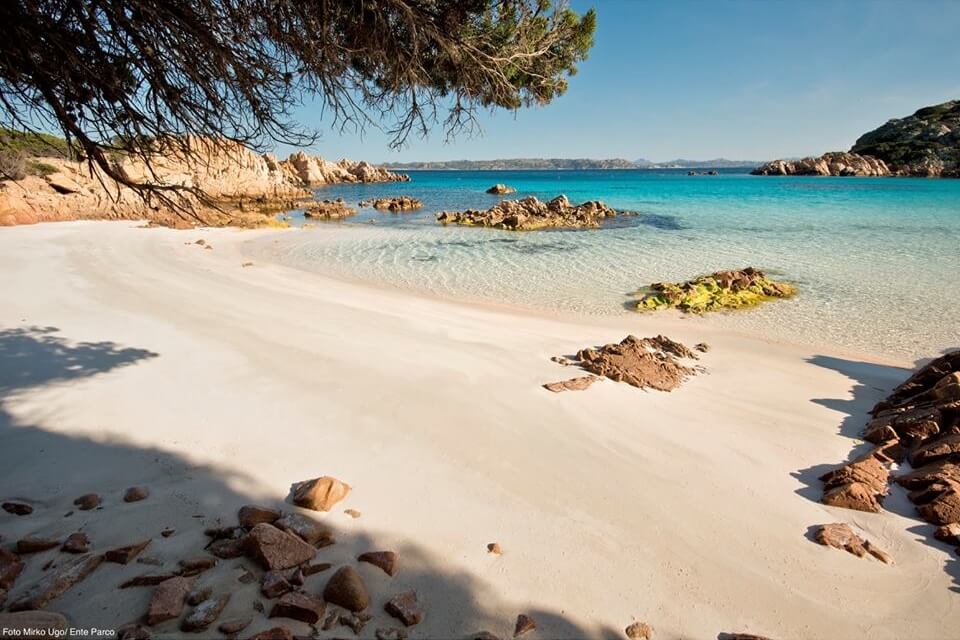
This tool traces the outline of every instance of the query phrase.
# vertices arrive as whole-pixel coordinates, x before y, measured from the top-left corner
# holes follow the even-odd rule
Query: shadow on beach
[[[20,517],[0,511],[0,533],[5,546],[27,534],[63,537],[79,529],[89,534],[94,553],[150,538],[150,544],[138,560],[127,565],[104,563],[91,575],[45,608],[66,614],[72,626],[110,628],[136,621],[146,610],[153,587],[118,589],[120,583],[137,575],[177,570],[177,561],[203,554],[205,528],[236,524],[237,509],[244,504],[263,504],[289,512],[298,511],[279,496],[252,495],[235,487],[254,483],[242,473],[199,464],[166,450],[60,434],[16,419],[7,404],[29,392],[70,385],[123,368],[142,364],[162,356],[147,349],[126,347],[110,342],[70,344],[53,326],[0,330],[0,496],[0,500],[30,500],[34,514]],[[370,593],[372,619],[359,637],[373,637],[376,629],[403,626],[383,611],[384,601],[405,590],[415,589],[424,612],[424,622],[408,630],[417,638],[460,638],[484,630],[510,638],[517,615],[524,612],[536,621],[538,630],[531,637],[570,638],[620,638],[622,633],[610,628],[578,626],[556,611],[521,609],[502,601],[495,589],[474,576],[441,566],[441,560],[413,542],[383,547],[368,533],[346,532],[331,521],[338,509],[328,514],[308,513],[332,529],[337,544],[320,549],[315,561],[332,563],[333,569],[308,577],[303,590],[319,595],[336,566],[351,564],[360,572]],[[241,636],[282,625],[299,635],[318,637],[354,635],[343,625],[318,633],[308,625],[285,618],[269,619],[254,608],[259,601],[268,614],[273,602],[260,594],[260,569],[247,558],[223,560],[197,579],[219,593],[231,591],[231,600],[218,620],[252,616],[254,621]],[[16,601],[42,577],[72,557],[55,549],[25,556],[27,567],[11,589],[6,605]],[[401,568],[395,578],[355,560],[359,553],[389,548],[399,553]],[[88,492],[99,492],[104,498],[101,509],[77,512],[72,499]],[[120,498],[125,488],[136,485],[148,486],[151,495],[142,502],[126,504]],[[175,620],[152,627],[154,637],[182,637]],[[236,578],[250,572],[257,580],[245,583]],[[202,637],[219,637],[214,623]],[[168,538],[159,534],[170,527],[176,532]]]

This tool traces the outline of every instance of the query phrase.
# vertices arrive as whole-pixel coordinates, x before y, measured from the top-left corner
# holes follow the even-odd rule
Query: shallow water
[[[354,218],[286,237],[278,246],[281,261],[299,268],[359,278],[435,294],[596,315],[629,313],[630,292],[658,280],[684,280],[713,270],[757,266],[800,287],[799,297],[745,312],[722,314],[695,320],[803,343],[830,344],[877,355],[913,358],[930,357],[960,342],[960,180],[857,178],[776,178],[726,171],[717,176],[687,176],[685,171],[586,171],[444,172],[413,172],[411,183],[336,186],[317,190],[320,198],[342,197],[352,204],[369,197],[407,194],[424,200],[425,208],[413,214],[393,214],[364,209]],[[497,181],[519,189],[511,198],[535,195],[545,200],[564,192],[573,202],[595,199],[643,214],[600,230],[523,232],[440,226],[434,220],[437,211],[489,207],[499,199],[483,191]]]

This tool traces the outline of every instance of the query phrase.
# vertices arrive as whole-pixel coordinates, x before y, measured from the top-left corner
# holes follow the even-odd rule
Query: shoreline
[[[391,579],[362,566],[376,617],[361,636],[389,623],[381,602],[408,587],[416,590],[426,612],[413,637],[460,637],[484,628],[508,638],[518,613],[531,614],[539,627],[530,637],[612,637],[636,619],[653,625],[658,639],[748,632],[776,638],[936,638],[960,621],[954,590],[959,579],[950,547],[919,541],[912,508],[896,486],[882,514],[860,513],[821,505],[819,474],[851,456],[868,409],[908,373],[866,357],[725,332],[664,315],[589,321],[465,304],[311,274],[255,257],[249,267],[249,241],[285,230],[143,229],[126,222],[76,222],[0,229],[0,366],[0,498],[30,498],[39,506],[31,517],[0,516],[5,542],[33,532],[66,534],[82,523],[98,550],[152,536],[149,553],[169,568],[202,542],[202,527],[231,521],[241,503],[263,502],[289,509],[290,483],[329,473],[355,487],[348,498],[328,514],[310,514],[336,530],[337,543],[317,556],[340,565],[371,549],[395,549],[401,556],[401,572]],[[551,394],[539,386],[572,375],[548,359],[590,345],[621,340],[627,334],[663,334],[691,345],[706,340],[713,347],[700,361],[707,370],[672,393],[648,392],[604,379],[586,391]],[[144,611],[151,589],[116,590],[120,581],[152,568],[106,565],[50,606],[81,625],[120,625]],[[810,526],[849,521],[895,558],[889,565],[819,546],[807,538]],[[62,517],[75,497],[94,490],[105,495],[104,509]],[[240,586],[223,618],[249,611],[260,585]],[[125,506],[115,497],[131,485],[149,485],[151,499]],[[43,553],[30,563],[11,596],[42,576]],[[222,561],[205,579],[235,584],[234,564]],[[503,545],[502,557],[486,553],[492,541]],[[321,573],[307,584],[314,591],[329,577]],[[263,618],[247,634],[276,625]],[[156,534],[166,525],[178,531],[168,539]]]

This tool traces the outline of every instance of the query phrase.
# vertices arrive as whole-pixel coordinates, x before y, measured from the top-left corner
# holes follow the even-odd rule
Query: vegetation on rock
[[[649,290],[637,303],[638,310],[657,310],[665,308],[675,308],[684,312],[701,314],[706,312],[749,307],[774,299],[792,297],[797,291],[793,285],[772,280],[763,272],[750,266],[742,270],[722,271],[698,277],[693,280],[679,283],[664,282],[651,284]]]
[[[436,215],[439,223],[488,227],[514,231],[526,231],[550,228],[561,229],[598,228],[605,218],[611,218],[620,215],[631,215],[631,212],[619,212],[599,201],[589,201],[573,206],[565,195],[561,195],[545,203],[533,196],[515,200],[503,200],[486,211],[472,210],[457,212],[442,212]]]

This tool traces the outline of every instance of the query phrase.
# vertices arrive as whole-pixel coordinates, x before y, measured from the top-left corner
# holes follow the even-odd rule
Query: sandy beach
[[[881,513],[871,514],[822,506],[820,475],[864,448],[857,438],[871,407],[907,376],[912,361],[875,361],[837,350],[783,344],[664,315],[580,319],[531,314],[458,303],[334,279],[270,263],[262,247],[272,235],[303,231],[230,229],[173,231],[126,221],[53,223],[0,230],[0,499],[29,499],[37,508],[27,518],[0,513],[3,544],[32,533],[61,537],[82,528],[100,550],[152,538],[145,554],[169,568],[204,546],[203,527],[233,523],[238,506],[255,502],[294,510],[287,500],[292,482],[332,474],[354,487],[346,500],[320,519],[334,528],[337,542],[317,555],[337,567],[365,551],[387,549],[400,553],[401,570],[394,578],[369,565],[359,569],[371,593],[373,620],[359,637],[393,624],[381,604],[398,591],[415,588],[426,614],[411,638],[458,638],[483,629],[509,638],[518,613],[531,615],[539,627],[526,638],[616,638],[636,619],[654,626],[657,639],[709,639],[739,631],[781,639],[940,639],[955,636],[960,620],[960,563],[949,546],[935,542],[900,488],[894,485]],[[672,393],[647,392],[605,379],[583,392],[552,394],[540,386],[573,375],[549,358],[621,339],[629,333],[711,345],[700,362],[707,370]],[[144,613],[151,589],[116,589],[117,584],[154,566],[106,565],[49,606],[80,626],[116,627]],[[895,558],[892,566],[819,545],[810,539],[813,526],[846,521]],[[224,561],[204,576],[210,583],[235,585],[224,618],[249,614],[260,585],[236,583],[239,561]],[[30,559],[10,598],[37,581],[52,550]],[[102,510],[70,512],[74,498],[92,491],[105,497]],[[133,484],[150,488],[148,500],[125,505],[122,492]],[[307,589],[322,589],[326,576],[311,576]],[[274,625],[259,616],[246,634]],[[303,623],[283,621],[297,633],[310,633]],[[491,541],[502,545],[502,556],[487,553]],[[156,631],[175,632],[175,621]]]

